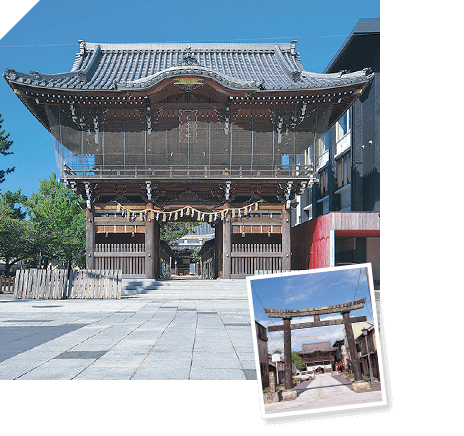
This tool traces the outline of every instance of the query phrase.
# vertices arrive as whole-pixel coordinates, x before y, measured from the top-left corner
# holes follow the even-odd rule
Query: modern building
[[[373,79],[354,103],[318,141],[313,151],[310,146],[306,154],[307,162],[314,163],[319,182],[296,198],[297,205],[291,214],[292,222],[292,269],[309,269],[333,266],[349,263],[372,263],[375,290],[380,290],[380,19],[361,19],[326,68],[324,73],[347,72],[367,68],[373,73]],[[311,159],[315,154],[316,160]]]

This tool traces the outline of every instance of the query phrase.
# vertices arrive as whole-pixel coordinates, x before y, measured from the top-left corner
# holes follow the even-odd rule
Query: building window
[[[324,170],[319,173],[320,194],[321,198],[322,198],[327,195],[328,195],[328,177],[329,171],[327,166]]]
[[[284,169],[288,169],[289,168],[290,160],[290,156],[287,154],[283,154],[281,157],[282,164],[282,168]]]
[[[343,187],[351,183],[351,151],[347,152],[337,160],[337,188]]]
[[[261,374],[262,376],[266,376],[267,374],[267,370],[266,365],[261,364]]]
[[[336,140],[337,142],[348,133],[351,129],[351,108],[347,111],[346,111],[336,124],[335,133],[336,131]]]
[[[317,140],[317,150],[319,158],[321,156],[328,150],[330,142],[330,130]]]

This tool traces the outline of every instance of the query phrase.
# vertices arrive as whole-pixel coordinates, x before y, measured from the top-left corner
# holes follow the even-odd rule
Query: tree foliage
[[[5,259],[5,272],[8,273],[13,265],[21,260],[40,267],[46,266],[53,259],[57,259],[60,264],[65,264],[69,266],[85,266],[85,211],[80,208],[80,198],[61,184],[54,173],[49,179],[40,181],[39,193],[33,193],[29,199],[20,193],[22,191],[0,193],[0,258]],[[21,207],[26,207],[30,220],[26,220],[26,214]]]
[[[32,258],[35,249],[36,241],[36,233],[32,224],[24,220],[25,214],[21,209],[21,205],[24,205],[27,200],[26,196],[22,195],[20,190],[14,192],[8,191],[3,194],[0,193],[0,257],[5,263],[5,273],[9,273],[11,266],[21,260],[28,260]]]
[[[300,355],[297,354],[297,352],[292,352],[292,363],[296,366],[298,370],[304,370],[306,367],[302,360]]]
[[[2,130],[2,126],[3,120],[0,113],[0,154],[5,156],[8,155],[13,154],[13,152],[9,151],[10,148],[14,141],[8,139],[11,133],[8,133],[4,130]],[[10,173],[14,171],[14,167],[4,170],[0,170],[0,184],[5,180],[5,175]]]
[[[56,175],[52,174],[49,179],[40,181],[39,193],[33,193],[27,203],[27,211],[32,222],[39,233],[40,256],[46,262],[56,257],[61,264],[66,263],[69,268],[73,265],[85,266],[85,211],[80,208],[80,198],[57,180]]]
[[[189,233],[193,228],[201,224],[200,222],[185,222],[173,221],[171,222],[167,222],[161,227],[160,232],[160,238],[166,242],[171,243],[176,240],[181,238],[185,235]]]

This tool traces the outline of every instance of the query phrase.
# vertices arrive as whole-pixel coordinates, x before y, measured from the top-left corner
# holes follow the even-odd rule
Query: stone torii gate
[[[285,389],[290,391],[293,387],[292,372],[291,339],[291,330],[338,325],[344,324],[354,372],[354,383],[362,383],[362,377],[360,363],[357,356],[352,325],[352,323],[364,322],[368,319],[364,316],[350,318],[350,311],[364,307],[367,298],[361,299],[346,303],[329,306],[301,309],[279,309],[263,308],[269,318],[282,318],[285,325],[268,326],[268,332],[279,331],[284,331],[284,337]],[[344,316],[342,320],[336,320],[320,321],[320,315],[334,313],[340,313]],[[314,316],[314,322],[305,323],[291,324],[291,319],[295,317],[303,317],[305,316]]]

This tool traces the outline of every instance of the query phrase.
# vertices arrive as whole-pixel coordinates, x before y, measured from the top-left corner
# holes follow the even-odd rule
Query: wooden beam
[[[263,308],[268,317],[273,318],[299,317],[308,316],[328,314],[349,311],[362,308],[366,302],[366,298],[362,298],[351,302],[334,305],[303,309],[279,309]]]
[[[94,208],[92,204],[91,209],[86,209],[86,270],[93,270],[95,265],[94,259],[95,245],[95,231],[94,212]]]
[[[319,327],[338,325],[345,324],[342,318],[337,320],[333,320],[323,321],[304,323],[292,324],[291,326],[291,330]],[[268,332],[283,331],[285,326],[281,325],[274,325],[268,327]],[[361,316],[359,317],[351,317],[351,323],[367,322],[366,316]]]
[[[359,360],[357,356],[357,352],[354,337],[352,326],[352,320],[349,312],[343,312],[343,319],[345,328],[345,332],[351,359],[352,367],[353,365],[354,379],[355,382],[362,380],[362,376],[361,371],[360,364]]]
[[[153,212],[149,211],[146,218],[145,233],[145,278],[150,279],[155,278],[155,271],[154,267],[155,255],[155,242],[154,221]],[[145,206],[150,210],[154,209],[152,203],[149,203]]]
[[[288,211],[282,208],[282,230],[281,228],[282,236],[282,271],[291,271],[291,251],[290,228],[290,215]]]
[[[228,214],[224,219],[223,224],[223,270],[222,268],[223,274],[222,278],[227,279],[231,279],[231,232],[232,228],[231,223],[231,218]]]
[[[232,252],[230,257],[239,258],[244,258],[248,257],[259,258],[278,257],[282,257],[282,253],[280,252]]]
[[[272,218],[268,217],[264,217],[260,218],[260,217],[253,216],[251,217],[246,217],[238,218],[236,217],[231,220],[233,220],[232,225],[235,226],[240,226],[245,224],[248,225],[276,225],[280,226],[282,222],[281,217],[274,217]]]
[[[288,390],[293,389],[292,368],[291,343],[291,319],[284,319],[283,332],[284,330],[284,357],[285,379],[285,389]]]
[[[119,216],[115,217],[108,216],[110,217],[95,217],[95,224],[98,225],[130,225],[145,226],[145,221],[140,221],[140,219],[132,220]]]
[[[138,252],[95,252],[94,255],[95,258],[99,258],[108,257],[115,258],[136,257],[143,257],[146,255],[146,251],[140,252],[142,251]]]

